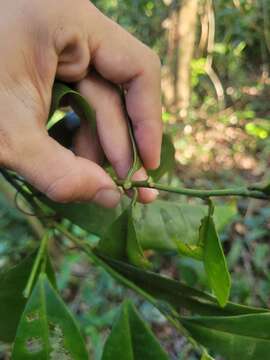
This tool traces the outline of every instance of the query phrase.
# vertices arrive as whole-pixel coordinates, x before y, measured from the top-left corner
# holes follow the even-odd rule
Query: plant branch
[[[27,298],[29,297],[34,283],[35,278],[37,274],[39,266],[44,262],[47,255],[46,253],[48,241],[50,236],[50,231],[47,231],[44,235],[41,241],[41,243],[33,266],[27,284],[23,293],[24,297]]]
[[[192,197],[196,197],[204,199],[211,197],[237,196],[242,197],[246,197],[260,199],[269,200],[270,196],[266,194],[261,190],[249,187],[244,187],[223,189],[205,190],[201,189],[179,188],[174,187],[162,184],[152,182],[151,180],[139,181],[130,181],[128,189],[125,186],[126,184],[124,180],[115,180],[116,184],[121,187],[122,187],[126,190],[134,188],[153,188],[159,190],[178,194],[185,195]]]

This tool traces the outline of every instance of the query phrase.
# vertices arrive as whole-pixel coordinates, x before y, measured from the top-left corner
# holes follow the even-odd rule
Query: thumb
[[[105,207],[113,207],[117,205],[120,200],[120,192],[110,177],[100,166],[89,160],[76,156],[47,135],[47,133],[37,134],[26,142],[27,149],[19,150],[23,156],[20,160],[15,162],[12,168],[26,179],[27,181],[54,201],[64,203],[78,201],[93,201]]]

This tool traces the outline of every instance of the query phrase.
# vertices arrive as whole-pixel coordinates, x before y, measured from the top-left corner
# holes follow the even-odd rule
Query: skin
[[[104,153],[120,177],[125,178],[131,164],[132,155],[126,120],[116,85],[121,85],[126,91],[126,103],[128,112],[133,124],[136,140],[144,166],[134,177],[135,180],[144,180],[146,176],[145,169],[156,169],[159,165],[162,133],[161,116],[160,71],[160,61],[155,53],[101,13],[89,0],[45,0],[12,0],[4,3],[1,9],[0,32],[0,164],[19,173],[38,189],[55,201],[61,202],[82,201],[94,201],[106,207],[115,207],[120,199],[120,192],[114,183],[100,165]],[[74,153],[63,147],[48,135],[45,127],[50,106],[52,86],[55,78],[68,82],[73,83],[96,111],[98,134],[91,134],[87,123],[83,123],[74,140]],[[141,189],[139,198],[141,202],[152,202],[156,197],[156,192],[150,189]]]

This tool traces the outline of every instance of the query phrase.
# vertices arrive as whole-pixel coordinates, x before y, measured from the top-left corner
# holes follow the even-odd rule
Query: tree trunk
[[[178,46],[177,55],[178,61],[175,85],[175,104],[179,112],[180,117],[184,118],[187,116],[190,103],[191,87],[191,81],[190,77],[191,63],[193,56],[196,37],[196,28],[199,0],[183,0],[179,11],[178,34]]]

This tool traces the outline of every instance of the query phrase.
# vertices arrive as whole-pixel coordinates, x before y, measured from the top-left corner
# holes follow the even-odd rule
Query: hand
[[[138,147],[145,169],[153,169],[159,166],[162,131],[161,117],[160,82],[160,62],[155,53],[97,10],[88,0],[45,0],[12,0],[4,3],[1,10],[0,31],[0,165],[16,171],[38,189],[57,202],[84,201],[94,201],[107,207],[114,207],[120,201],[120,194],[116,186],[99,164],[104,153],[120,177],[124,178],[128,171],[132,161],[132,155],[126,120],[115,84],[122,85],[127,92],[126,97],[127,110],[132,121]],[[91,134],[89,125],[83,122],[74,140],[74,153],[63,147],[48,135],[45,127],[50,107],[52,87],[55,77],[66,82],[72,82],[96,111],[98,136]],[[152,202],[157,194],[151,190],[143,189],[140,193],[140,202]],[[141,169],[134,177],[138,180],[144,180],[145,170]]]

